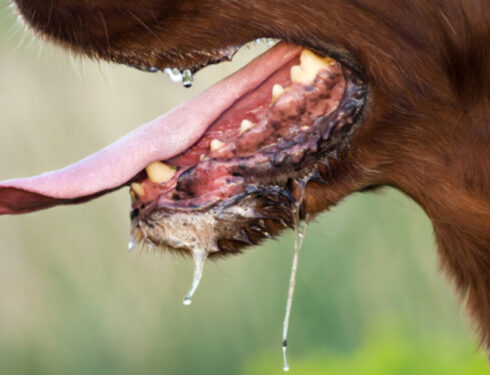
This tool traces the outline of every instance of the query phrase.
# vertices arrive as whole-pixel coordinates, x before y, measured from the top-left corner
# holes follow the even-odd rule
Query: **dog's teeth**
[[[243,119],[240,126],[240,130],[239,135],[241,135],[247,131],[248,130],[254,127],[256,124],[246,119]]]
[[[210,148],[211,152],[215,151],[225,146],[225,143],[217,139],[213,139],[210,144]]]
[[[291,81],[294,83],[302,83],[303,76],[303,72],[301,66],[297,65],[295,65],[291,67],[290,72]]]
[[[144,197],[145,195],[145,191],[143,185],[139,183],[133,183],[129,186],[131,186],[131,189],[137,197]]]
[[[321,70],[328,69],[330,65],[335,61],[328,57],[323,58],[317,55],[311,51],[307,49],[303,49],[300,56],[300,66],[296,65],[291,68],[291,79],[293,83],[311,84],[314,80],[317,75]]]
[[[200,155],[199,160],[199,161],[203,161],[206,157],[206,156],[204,153]]]
[[[274,103],[285,91],[285,89],[279,84],[274,84],[272,88],[272,99]]]
[[[146,167],[146,171],[148,176],[151,181],[158,184],[169,181],[176,173],[176,168],[167,165],[161,162],[157,161],[152,163]]]

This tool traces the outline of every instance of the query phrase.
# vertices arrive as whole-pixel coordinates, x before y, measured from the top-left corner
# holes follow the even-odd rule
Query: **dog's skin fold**
[[[345,159],[332,165],[332,177],[327,184],[310,182],[306,192],[306,211],[313,214],[327,209],[351,193],[389,185],[402,190],[420,204],[432,221],[442,264],[455,283],[475,322],[484,347],[490,350],[490,2],[486,0],[324,0],[305,0],[301,1],[275,0],[240,1],[230,0],[186,0],[176,1],[154,0],[78,0],[17,0],[16,5],[24,20],[35,32],[77,52],[93,57],[144,68],[169,66],[197,70],[201,66],[228,58],[226,50],[261,37],[273,37],[326,52],[358,72],[368,84],[368,97],[361,124],[350,141],[350,152]]]

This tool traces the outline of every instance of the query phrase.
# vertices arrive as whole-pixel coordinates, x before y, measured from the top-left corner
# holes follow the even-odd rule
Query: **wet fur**
[[[490,2],[486,0],[412,0],[340,0],[268,1],[204,0],[171,1],[157,0],[91,1],[53,0],[46,2],[35,0],[17,0],[17,6],[23,18],[35,32],[77,52],[104,59],[142,67],[160,67],[173,66],[196,69],[202,65],[223,59],[222,48],[238,45],[260,37],[276,37],[327,52],[360,72],[368,84],[369,94],[361,125],[351,140],[350,149],[339,161],[331,160],[331,171],[325,166],[319,169],[327,183],[309,182],[307,190],[305,210],[313,214],[327,209],[351,193],[389,185],[402,190],[420,204],[432,221],[442,265],[456,285],[474,320],[484,346],[490,350],[490,23]]]

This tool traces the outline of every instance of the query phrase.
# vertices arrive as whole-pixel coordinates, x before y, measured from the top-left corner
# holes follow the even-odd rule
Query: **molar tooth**
[[[246,119],[243,119],[240,126],[240,130],[239,135],[241,135],[248,130],[254,127],[256,124]]]
[[[213,139],[210,144],[210,148],[211,152],[215,151],[225,146],[225,143],[217,139]]]
[[[176,173],[176,168],[167,165],[161,162],[157,161],[150,164],[146,167],[146,171],[148,176],[151,181],[158,184],[169,181]]]
[[[131,190],[135,193],[137,197],[144,197],[145,195],[145,191],[143,185],[140,183],[138,183],[134,182],[136,183],[131,183]]]
[[[272,88],[272,101],[275,102],[285,91],[285,89],[279,84],[274,84]]]

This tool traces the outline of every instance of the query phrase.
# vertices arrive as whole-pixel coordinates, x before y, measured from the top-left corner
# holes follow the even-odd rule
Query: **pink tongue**
[[[196,142],[216,119],[239,98],[256,87],[281,66],[299,54],[302,47],[281,43],[253,61],[239,71],[216,84],[199,95],[158,118],[136,129],[112,144],[76,163],[59,170],[45,173],[35,177],[7,180],[0,183],[0,214],[12,214],[28,212],[45,208],[60,204],[75,203],[85,201],[115,189],[126,183],[153,161],[168,159],[186,150]]]

